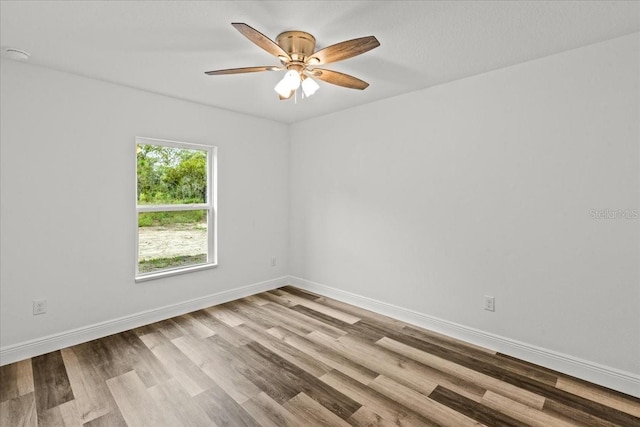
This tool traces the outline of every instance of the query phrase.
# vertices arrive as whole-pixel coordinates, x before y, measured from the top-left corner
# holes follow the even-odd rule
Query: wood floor
[[[0,368],[0,426],[278,426],[520,426],[640,426],[640,400],[604,388],[323,297],[290,287],[271,291],[22,361]]]

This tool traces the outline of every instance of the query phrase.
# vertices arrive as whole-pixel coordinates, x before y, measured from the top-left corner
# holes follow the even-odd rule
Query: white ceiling
[[[288,123],[321,115],[542,57],[570,49],[640,31],[640,1],[250,1],[2,1],[0,5],[1,25],[0,42],[3,47],[14,47],[31,52],[31,63],[218,107]],[[320,82],[321,88],[313,97],[303,100],[279,101],[273,89],[283,72],[268,72],[223,76],[205,76],[203,71],[258,65],[278,65],[278,60],[253,44],[231,26],[230,22],[245,22],[273,39],[282,31],[296,29],[312,33],[317,38],[317,49],[345,40],[374,34],[381,43],[380,47],[360,56],[325,67],[353,75],[371,83],[365,91],[347,89]]]

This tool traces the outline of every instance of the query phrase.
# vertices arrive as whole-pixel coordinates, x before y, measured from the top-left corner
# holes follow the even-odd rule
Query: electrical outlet
[[[495,299],[494,297],[485,295],[484,297],[485,299],[484,309],[488,311],[494,312],[495,310]]]
[[[271,258],[271,266],[276,266],[277,262],[277,260],[275,256],[274,256],[272,257]]]
[[[47,310],[47,301],[46,299],[42,299],[40,300],[34,300],[33,303],[33,315],[36,315],[45,314]]]

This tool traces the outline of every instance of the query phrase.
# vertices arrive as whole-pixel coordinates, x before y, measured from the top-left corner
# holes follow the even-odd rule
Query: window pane
[[[207,187],[207,152],[202,150],[170,147],[158,145],[144,144],[137,145],[137,192],[138,204],[154,205],[161,204],[183,204],[206,203]]]
[[[207,262],[208,235],[207,230],[207,210],[191,210],[187,211],[155,212],[138,213],[138,273],[145,273],[205,263]]]

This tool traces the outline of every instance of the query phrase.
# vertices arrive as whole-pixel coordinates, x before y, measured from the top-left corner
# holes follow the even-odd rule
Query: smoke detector
[[[15,48],[9,47],[3,47],[2,50],[2,55],[10,59],[18,61],[27,61],[31,55],[26,51]]]

